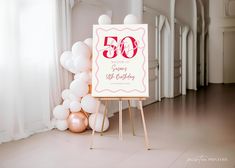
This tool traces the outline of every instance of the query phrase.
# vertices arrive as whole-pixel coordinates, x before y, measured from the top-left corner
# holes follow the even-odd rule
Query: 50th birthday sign
[[[147,35],[148,37],[147,25],[143,24],[138,24],[134,25],[93,25],[93,48],[92,81],[92,96],[97,97],[149,97],[148,80],[148,42]]]

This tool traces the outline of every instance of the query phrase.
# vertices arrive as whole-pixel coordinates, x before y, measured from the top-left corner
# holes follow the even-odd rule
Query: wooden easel
[[[121,140],[123,139],[122,130],[122,101],[127,100],[128,102],[128,108],[129,114],[132,130],[133,136],[135,136],[134,125],[132,120],[132,116],[130,104],[130,100],[134,100],[138,101],[140,109],[142,120],[144,130],[145,142],[145,146],[147,150],[150,150],[149,142],[148,137],[146,125],[144,115],[142,101],[146,99],[147,98],[98,98],[98,103],[96,107],[95,119],[94,124],[94,129],[95,128],[97,117],[101,101],[102,100],[106,101],[105,102],[105,110],[102,125],[102,130],[101,135],[102,135],[104,123],[104,117],[106,116],[107,112],[107,102],[110,101],[115,100],[119,101],[119,139]],[[91,149],[93,149],[93,142],[95,131],[93,128],[92,133],[91,141],[90,148]]]

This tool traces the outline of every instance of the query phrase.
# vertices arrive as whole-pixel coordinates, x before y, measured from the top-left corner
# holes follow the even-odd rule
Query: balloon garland
[[[91,73],[92,55],[92,38],[88,38],[83,41],[79,41],[73,44],[71,51],[67,51],[63,52],[60,58],[60,63],[65,69],[74,74],[74,80],[70,84],[69,88],[62,91],[61,96],[63,100],[62,104],[58,105],[54,108],[53,113],[54,118],[53,120],[55,128],[59,130],[64,131],[68,129],[72,132],[78,133],[83,132],[89,127],[93,129],[98,132],[101,132],[102,127],[103,115],[105,108],[103,104],[101,104],[97,118],[95,129],[94,126],[95,112],[97,100],[91,96],[91,89],[92,77]],[[124,24],[136,24],[140,22],[137,17],[130,14],[124,18]],[[98,20],[98,23],[101,25],[111,24],[111,20],[109,16],[105,15],[101,15]],[[106,115],[105,117],[103,131],[106,131],[109,127],[109,121]]]
[[[74,80],[70,84],[69,88],[62,91],[61,96],[63,100],[62,104],[55,107],[53,111],[53,115],[55,119],[55,127],[59,130],[63,131],[68,129],[72,132],[78,133],[86,130],[90,124],[89,121],[93,121],[93,117],[92,113],[95,113],[96,106],[97,100],[91,96],[91,79],[92,75],[91,71],[92,45],[92,38],[88,38],[83,41],[79,41],[72,46],[72,50],[63,52],[60,58],[60,62],[63,67],[70,72],[74,74]],[[101,131],[100,127],[102,126],[103,114],[100,114],[96,127],[96,131]],[[108,129],[109,125],[109,121],[106,115],[105,117],[104,124],[104,132]],[[104,105],[102,105],[98,112],[103,113],[104,109]]]

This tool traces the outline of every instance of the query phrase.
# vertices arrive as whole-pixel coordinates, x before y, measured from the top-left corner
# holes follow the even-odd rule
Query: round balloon
[[[50,123],[53,128],[56,128],[56,123],[57,119],[56,118],[52,118],[50,122]]]
[[[81,106],[83,110],[89,113],[95,113],[96,109],[97,101],[94,97],[91,96],[91,94],[89,94],[85,96],[81,99]]]
[[[64,52],[63,52],[60,58],[60,61],[61,65],[65,66],[66,59],[67,60],[69,59],[72,58],[72,52],[70,51],[66,51]]]
[[[71,101],[69,99],[65,99],[67,100],[64,100],[62,104],[65,109],[69,109]]]
[[[94,128],[95,116],[95,114],[91,114],[89,117],[89,127],[93,129],[97,132],[102,132],[102,126],[103,118],[103,114],[99,113],[98,112],[95,126]],[[109,127],[109,121],[106,115],[104,121],[103,131],[106,131]]]
[[[92,50],[93,43],[92,45],[93,41],[92,38],[88,38],[84,40],[84,42],[89,48],[91,52]]]
[[[81,109],[81,104],[77,101],[72,101],[69,106],[70,111],[73,112],[79,112]]]
[[[73,64],[74,62],[74,66],[76,73],[78,73],[83,71],[87,71],[91,69],[91,60],[87,58],[77,57],[76,59],[75,57]]]
[[[89,71],[85,71],[80,73],[79,73],[74,76],[74,79],[77,79],[82,80],[87,83],[89,82],[90,78],[90,76]]]
[[[124,24],[140,24],[140,22],[138,18],[137,16],[136,18],[136,16],[132,14],[129,14],[125,16],[124,20]]]
[[[82,72],[79,72],[74,75],[74,79],[79,79],[79,77],[81,73]]]
[[[85,131],[88,125],[88,119],[84,113],[83,112],[80,112],[76,113],[71,113],[68,118],[67,120],[68,122],[68,127],[71,132],[73,132],[77,133]]]
[[[64,68],[72,73],[76,73],[76,70],[74,66],[74,62],[72,58],[65,61],[65,63]]]
[[[83,42],[81,41],[79,41],[75,43],[72,47],[72,53],[74,58],[78,57],[83,58],[88,58],[88,60],[91,56],[91,51],[89,47]]]
[[[66,131],[64,130],[68,129],[68,125],[67,120],[57,120],[55,126],[56,124],[56,128],[61,131]]]
[[[76,94],[70,93],[69,96],[69,100],[74,101],[80,101],[82,99],[80,97],[75,95]]]
[[[67,119],[67,118],[69,114],[69,110],[62,106],[63,105],[59,105],[55,107],[53,111],[53,114],[56,119],[63,120]]]
[[[85,82],[78,79],[75,79],[75,80],[71,82],[70,87],[70,89],[75,96],[76,94],[76,97],[81,97],[85,96],[88,92],[88,88],[89,90],[87,83],[85,83]]]
[[[98,22],[100,25],[104,25],[111,24],[111,18],[107,15],[101,15],[98,20]]]
[[[69,70],[69,68],[73,68],[73,62],[72,58],[70,58],[66,60],[64,64],[64,68],[67,70]]]
[[[64,89],[66,90],[63,90],[61,95],[63,100],[68,99],[69,99],[69,94],[71,93],[69,89]]]
[[[82,112],[86,115],[87,119],[88,118],[90,114],[90,113],[85,112],[82,108],[81,111]]]

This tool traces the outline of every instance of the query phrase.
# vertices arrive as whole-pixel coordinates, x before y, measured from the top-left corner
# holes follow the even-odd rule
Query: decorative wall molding
[[[224,16],[227,17],[235,17],[235,0],[224,0]]]
[[[235,27],[231,28],[227,28],[223,29],[223,48],[222,46],[223,54],[223,83],[234,83],[235,78],[234,77],[234,72],[233,74],[234,69],[232,63],[235,61],[231,60],[233,57],[234,56],[232,50],[233,52],[232,48],[235,48],[231,45],[227,45],[229,44],[233,44],[235,40],[231,37],[234,37],[235,33]],[[230,35],[234,34],[233,35],[233,36]],[[228,40],[229,39],[231,40]],[[228,42],[225,42],[226,41]]]

